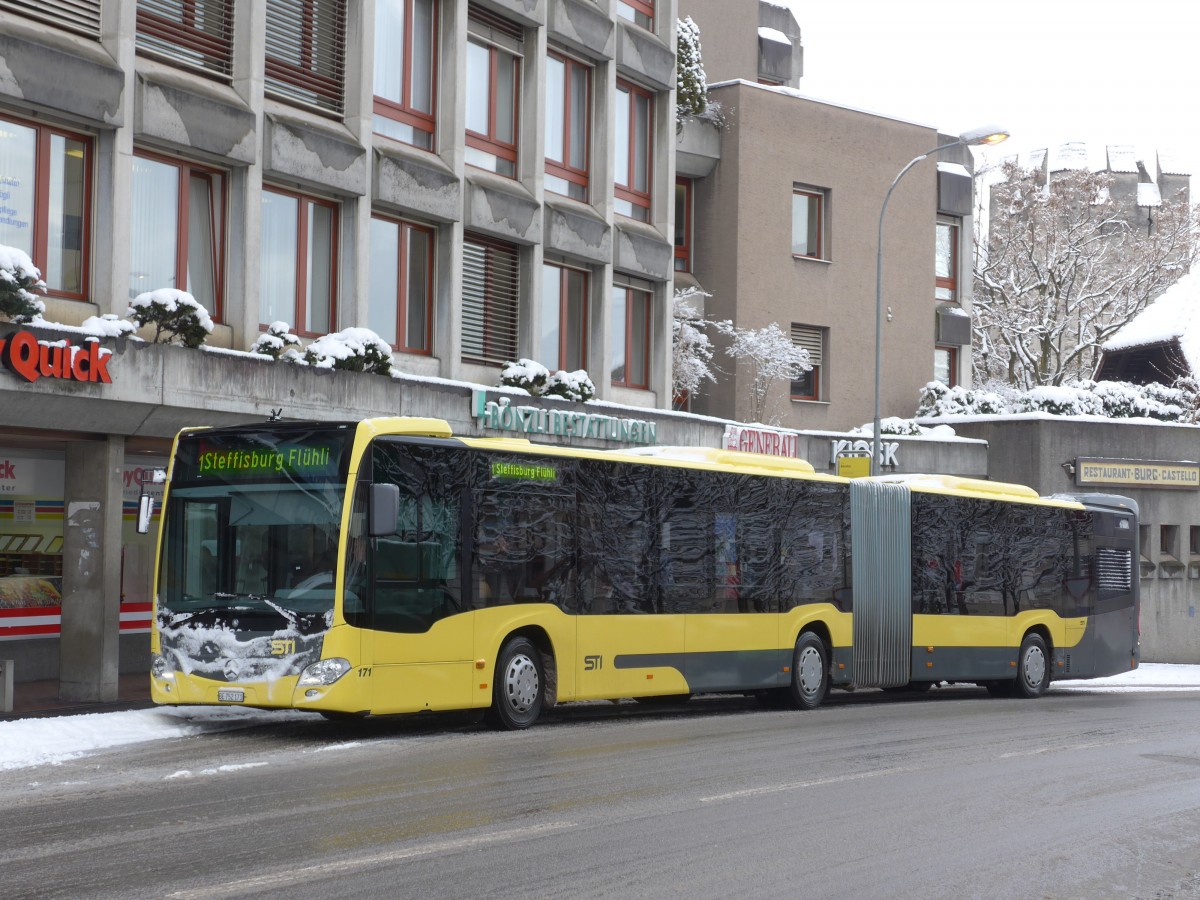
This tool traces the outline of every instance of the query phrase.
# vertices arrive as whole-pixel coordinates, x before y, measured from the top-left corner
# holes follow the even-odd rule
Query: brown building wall
[[[708,304],[709,316],[732,319],[738,327],[758,328],[775,321],[788,333],[793,322],[828,329],[822,401],[790,402],[788,383],[776,384],[766,417],[788,427],[842,429],[871,421],[874,402],[875,295],[877,231],[881,207],[891,181],[910,160],[938,144],[937,130],[741,82],[712,88],[711,95],[723,105],[726,117],[721,159],[711,178],[699,181],[696,206],[696,277],[713,295]],[[883,330],[881,415],[912,416],[921,386],[932,379],[934,332],[933,261],[936,214],[936,167],[932,158],[916,165],[893,192],[885,222],[883,303],[892,313]],[[791,254],[791,190],[798,183],[828,191],[825,228],[826,260],[795,259]],[[748,416],[749,373],[733,374],[733,360],[717,357],[730,376],[696,405],[708,412],[743,419]]]

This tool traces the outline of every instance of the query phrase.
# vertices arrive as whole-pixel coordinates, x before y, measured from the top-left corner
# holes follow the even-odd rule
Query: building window
[[[307,336],[320,336],[329,332],[336,313],[337,245],[338,210],[335,202],[264,187],[262,195],[260,323],[265,326],[276,321],[288,321],[296,333]]]
[[[471,6],[466,53],[466,144],[464,157],[465,163],[512,178],[516,177],[518,154],[518,126],[523,34],[519,26]]]
[[[792,227],[792,256],[819,259],[825,259],[824,223],[825,219],[825,192],[810,188],[795,188],[793,192]]]
[[[343,94],[345,51],[345,0],[266,0],[265,91],[278,99],[311,107],[324,112],[340,115],[344,108]]]
[[[612,291],[611,337],[612,351],[611,382],[615,386],[643,389],[649,388],[651,312],[651,291],[614,283]]]
[[[810,369],[791,382],[790,396],[792,400],[802,400],[815,401],[820,400],[825,389],[823,378],[826,329],[796,324],[791,325],[791,337],[794,344],[808,350]]]
[[[561,369],[570,372],[587,368],[586,342],[587,338],[588,272],[548,263],[543,266],[542,322],[539,344],[539,360],[552,371]]]
[[[172,62],[226,79],[232,74],[233,4],[232,0],[137,0],[136,45],[138,50],[163,57]]]
[[[617,0],[617,13],[619,17],[632,22],[648,30],[652,30],[654,21],[654,0]]]
[[[90,239],[91,168],[92,138],[40,124],[27,124],[0,118],[0,243],[24,251],[41,271],[50,295],[85,300],[87,293],[87,256]]]
[[[377,133],[428,150],[432,150],[435,121],[435,89],[437,18],[433,0],[377,0],[375,10],[374,45],[374,81],[373,130]]]
[[[615,213],[649,222],[651,210],[651,179],[653,98],[649,91],[618,80],[616,92],[615,129]]]
[[[959,241],[960,225],[956,220],[939,219],[936,228],[935,261],[935,300],[958,302]]]
[[[677,178],[675,196],[674,253],[674,271],[692,272],[693,208],[693,196],[694,184],[692,180],[687,178]]]
[[[464,235],[463,253],[462,352],[464,361],[498,366],[518,359],[518,339],[520,282],[519,277],[519,252],[515,246],[474,235]]]
[[[934,381],[949,387],[954,387],[957,383],[957,362],[958,350],[954,347],[936,346],[934,350]]]
[[[19,15],[40,21],[93,38],[99,38],[100,30],[101,0],[73,0],[69,4],[57,0],[0,0],[0,8],[11,11]]]
[[[569,58],[551,52],[547,57],[546,87],[545,190],[587,202],[588,192],[591,93],[591,68]]]
[[[432,229],[411,223],[376,217],[371,219],[368,327],[401,352],[428,354],[431,348],[431,316],[433,291],[433,270],[434,234]]]
[[[221,320],[225,240],[226,174],[218,170],[181,161],[139,153],[133,159],[131,218],[130,296],[165,287],[186,290],[217,319]]]

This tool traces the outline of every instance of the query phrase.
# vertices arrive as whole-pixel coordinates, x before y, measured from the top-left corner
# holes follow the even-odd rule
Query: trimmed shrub
[[[213,329],[213,323],[207,310],[187,292],[169,288],[165,288],[139,294],[131,303],[126,315],[140,328],[151,325],[155,328],[151,343],[170,343],[177,339],[185,346],[193,348],[201,346]]]

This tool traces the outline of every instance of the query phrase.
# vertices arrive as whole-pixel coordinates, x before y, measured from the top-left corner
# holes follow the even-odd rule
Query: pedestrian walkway
[[[17,719],[108,712],[151,707],[149,680],[149,672],[120,675],[118,683],[118,696],[115,700],[92,702],[60,699],[58,679],[17,683],[13,687],[13,712],[0,714],[0,721]]]

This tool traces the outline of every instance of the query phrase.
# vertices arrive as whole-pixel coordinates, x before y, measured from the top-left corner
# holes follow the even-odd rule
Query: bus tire
[[[1026,698],[1035,698],[1044,694],[1048,688],[1050,677],[1050,661],[1045,641],[1038,633],[1030,633],[1025,636],[1019,652],[1016,686],[1017,695]]]
[[[515,637],[503,645],[496,667],[493,688],[493,702],[486,716],[489,726],[499,730],[519,730],[529,727],[537,720],[543,704],[545,689],[545,672],[540,652],[531,641],[523,637]]]
[[[791,682],[789,688],[789,700],[795,708],[805,710],[816,709],[828,694],[830,684],[828,652],[823,641],[813,632],[804,632],[798,638],[793,657]]]

